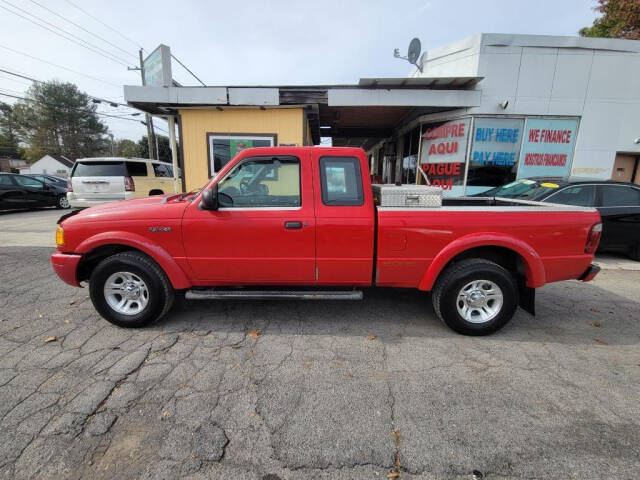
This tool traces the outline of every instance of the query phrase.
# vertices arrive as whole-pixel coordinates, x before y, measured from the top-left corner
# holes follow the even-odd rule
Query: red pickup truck
[[[102,205],[62,216],[56,234],[57,250],[52,256],[53,269],[66,283],[76,286],[88,280],[91,299],[98,312],[108,321],[123,327],[140,327],[156,320],[170,309],[176,291],[184,291],[187,299],[257,298],[362,299],[361,287],[400,287],[431,291],[436,314],[450,327],[461,334],[486,335],[499,329],[510,320],[519,305],[534,314],[534,289],[550,282],[570,279],[591,280],[600,269],[591,264],[601,233],[601,219],[596,209],[494,198],[445,198],[439,207],[383,207],[375,205],[365,152],[356,148],[278,147],[246,149],[237,155],[202,189],[184,194],[152,197]]]

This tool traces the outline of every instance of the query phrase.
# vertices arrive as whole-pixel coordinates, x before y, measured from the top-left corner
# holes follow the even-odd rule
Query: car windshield
[[[530,179],[521,179],[492,189],[481,193],[479,195],[487,197],[503,197],[510,198],[531,199],[539,197],[542,194],[547,193],[556,189],[560,186],[556,183]]]

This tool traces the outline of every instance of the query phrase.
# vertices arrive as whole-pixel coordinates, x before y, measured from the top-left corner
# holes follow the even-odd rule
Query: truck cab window
[[[330,206],[356,206],[363,205],[364,199],[359,160],[354,157],[332,157],[326,156],[319,159],[322,194],[322,200],[325,205]]]
[[[300,163],[298,159],[293,157],[275,157],[269,158],[259,157],[243,161],[224,178],[218,183],[219,201],[221,207],[231,208],[294,207],[301,207],[300,176]]]

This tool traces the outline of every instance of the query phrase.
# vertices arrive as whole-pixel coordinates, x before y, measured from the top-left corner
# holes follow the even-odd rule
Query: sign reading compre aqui
[[[422,140],[420,166],[429,179],[432,185],[441,187],[445,190],[453,190],[455,186],[462,186],[464,182],[465,164],[470,119],[466,118],[435,125],[427,125],[422,134]]]
[[[578,124],[577,119],[533,119],[529,118],[526,123],[520,163],[517,178],[540,177],[568,177],[572,161]]]

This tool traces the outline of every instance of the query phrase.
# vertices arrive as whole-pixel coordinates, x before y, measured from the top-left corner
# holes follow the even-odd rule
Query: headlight
[[[56,232],[55,236],[56,240],[56,245],[60,247],[65,245],[64,244],[64,233],[63,228],[59,226],[56,228]]]

